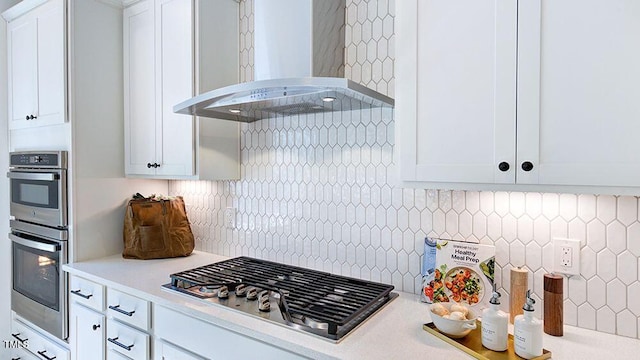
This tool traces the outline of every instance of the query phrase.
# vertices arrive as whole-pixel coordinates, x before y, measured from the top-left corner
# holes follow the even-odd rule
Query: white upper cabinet
[[[515,154],[516,11],[516,0],[476,1],[403,0],[397,2],[396,36],[396,122],[400,155],[401,179],[408,181],[458,182],[477,183],[511,183],[516,179],[513,168]],[[500,171],[497,165],[502,162],[510,164],[508,171]]]
[[[542,185],[552,189],[556,185],[612,187],[640,187],[640,142],[634,139],[640,128],[640,90],[637,86],[640,81],[640,49],[629,45],[640,37],[640,5],[632,0],[599,1],[501,0],[460,0],[452,1],[397,1],[396,78],[396,128],[401,181],[478,188],[469,184],[493,184],[490,188],[515,189],[510,186],[495,186],[502,184]]]
[[[51,0],[19,17],[9,22],[7,34],[8,58],[9,129],[17,129],[63,123],[66,119],[66,90],[65,81],[66,77],[65,60],[65,8],[63,0]]]
[[[211,83],[217,86],[229,85],[238,82],[238,36],[233,37],[233,41],[217,41],[221,34],[236,34],[238,30],[238,4],[231,0],[213,2],[207,1],[197,1],[197,12],[194,0],[144,0],[124,9],[124,33],[125,171],[128,176],[143,176],[167,179],[195,178],[217,180],[239,178],[239,124],[210,118],[203,121],[214,123],[214,135],[210,137],[209,124],[200,124],[200,119],[173,113],[173,106],[192,97],[201,90],[200,83]],[[218,71],[205,71],[204,67],[219,63],[226,64]],[[226,28],[213,28],[209,25],[195,25],[203,21],[212,22]],[[206,48],[212,47],[219,50],[213,54]],[[205,55],[216,57],[215,61],[209,61]],[[202,79],[205,75],[216,79]],[[231,20],[216,21],[225,17]],[[194,21],[198,16],[202,21]]]
[[[125,35],[123,39],[124,69],[124,85],[125,151],[126,160],[125,167],[127,174],[154,174],[155,170],[151,165],[157,162],[156,157],[156,143],[159,138],[161,146],[161,134],[156,133],[155,79],[154,6],[153,1],[144,1],[124,10],[123,26]]]
[[[640,186],[640,142],[637,137],[640,131],[640,48],[634,45],[640,37],[640,3],[633,0],[571,0],[559,1],[521,0],[519,4],[518,25],[518,80],[517,125],[518,183],[538,184],[618,186]],[[523,171],[521,166],[526,160],[534,164],[531,171]]]

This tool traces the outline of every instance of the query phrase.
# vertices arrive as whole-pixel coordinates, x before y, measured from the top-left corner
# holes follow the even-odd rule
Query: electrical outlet
[[[556,273],[560,273],[570,275],[580,275],[580,241],[575,239],[555,238],[553,239],[554,257],[554,266],[553,271]]]
[[[569,246],[560,246],[561,257],[560,262],[561,260],[561,266],[564,267],[572,267],[573,262],[572,259],[573,252],[571,247]]]
[[[230,229],[234,229],[235,227],[236,209],[232,207],[228,207],[225,209],[224,216],[224,220],[225,228]]]

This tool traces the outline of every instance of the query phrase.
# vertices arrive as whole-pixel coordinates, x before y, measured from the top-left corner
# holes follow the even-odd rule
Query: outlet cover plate
[[[581,243],[580,240],[563,238],[553,238],[554,265],[553,270],[554,272],[568,275],[580,275],[580,247]]]
[[[236,224],[236,209],[232,207],[226,207],[224,213],[224,224],[225,228],[230,229],[234,229]]]

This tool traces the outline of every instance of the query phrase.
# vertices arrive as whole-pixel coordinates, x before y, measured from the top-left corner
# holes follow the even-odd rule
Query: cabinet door
[[[36,71],[37,67],[37,46],[36,21],[34,16],[27,14],[8,24],[7,34],[8,46],[9,120],[9,128],[13,129],[27,126],[28,121],[25,118],[31,115],[37,115],[37,75]]]
[[[203,358],[183,350],[178,347],[160,340],[156,340],[153,345],[154,353],[154,360],[201,360],[205,358]]]
[[[156,150],[156,142],[155,67],[154,20],[154,4],[152,0],[145,0],[125,9],[123,14],[124,70],[124,99],[125,139],[125,173],[130,174],[150,175],[155,174],[155,169],[150,165],[158,162],[155,156]]]
[[[158,116],[158,129],[156,135],[156,149],[157,161],[161,165],[156,171],[157,175],[178,176],[190,176],[195,174],[194,123],[194,117],[173,113],[173,106],[193,96],[194,92],[194,84],[193,17],[192,0],[158,0],[156,4],[156,57],[157,61],[156,82],[156,109]]]
[[[65,122],[66,116],[65,27],[64,0],[52,0],[11,22],[8,29],[9,71],[9,99],[10,117],[9,128],[14,129],[50,125]]]
[[[105,316],[99,313],[76,304],[72,304],[70,311],[70,326],[71,334],[70,343],[72,351],[72,360],[93,359],[105,359]]]
[[[518,32],[518,167],[517,182],[527,184],[544,184],[634,186],[640,185],[640,144],[638,140],[640,112],[640,48],[634,45],[640,37],[640,3],[633,0],[568,0],[562,1],[540,0],[520,0],[519,5]],[[527,172],[522,170],[521,164],[526,161],[533,163],[533,169]]]
[[[396,26],[396,121],[401,180],[413,181],[479,183],[513,183],[515,179],[515,99],[517,0],[462,0],[448,1],[426,0],[403,0],[396,2],[397,13]]]
[[[33,121],[40,126],[65,122],[66,116],[66,90],[65,51],[64,4],[63,0],[54,0],[37,9],[37,65],[38,87],[37,97],[38,103],[38,110],[37,119]]]

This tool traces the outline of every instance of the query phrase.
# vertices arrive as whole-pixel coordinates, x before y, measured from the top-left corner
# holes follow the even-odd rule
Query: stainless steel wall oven
[[[63,150],[54,152],[18,152],[10,154],[10,168],[7,175],[10,180],[10,214],[21,221],[26,221],[52,227],[67,228],[67,154]]]
[[[42,329],[61,339],[66,339],[68,335],[67,293],[68,287],[67,275],[62,271],[62,266],[68,262],[67,184],[66,179],[67,153],[63,151],[42,151],[10,153],[10,168],[7,175],[10,180],[10,232],[8,236],[12,245],[12,282],[11,305],[13,311]]]

